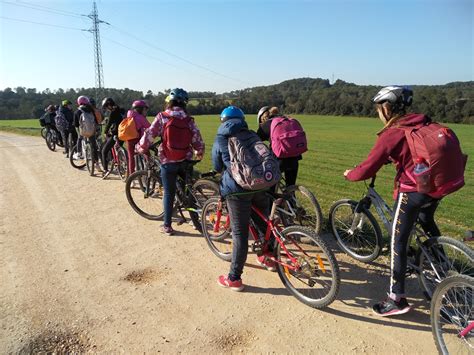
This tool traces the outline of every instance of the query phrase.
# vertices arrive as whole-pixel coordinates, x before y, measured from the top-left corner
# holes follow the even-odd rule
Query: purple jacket
[[[150,125],[149,121],[144,116],[133,110],[129,110],[126,117],[133,117],[134,119],[135,125],[140,137],[142,136],[145,131]]]

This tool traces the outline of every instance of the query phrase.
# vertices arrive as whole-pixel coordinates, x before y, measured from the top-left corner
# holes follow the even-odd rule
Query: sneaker
[[[231,281],[228,277],[229,276],[222,275],[220,276],[219,276],[217,281],[218,285],[225,288],[229,288],[234,291],[239,292],[243,290],[244,286],[241,279],[235,281]]]
[[[388,316],[399,315],[407,313],[411,308],[406,299],[407,298],[401,298],[398,302],[388,297],[385,301],[375,304],[373,308],[374,313],[378,315],[383,317]]]
[[[99,163],[95,163],[95,167],[96,171],[101,172],[103,171],[102,168]]]
[[[270,258],[264,255],[257,257],[257,263],[268,270],[269,271],[275,272],[276,270],[276,263]]]
[[[174,233],[174,231],[172,227],[170,226],[161,225],[160,230],[161,232],[169,235],[173,235]]]

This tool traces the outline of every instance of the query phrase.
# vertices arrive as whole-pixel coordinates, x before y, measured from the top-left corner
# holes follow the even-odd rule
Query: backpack
[[[451,129],[436,122],[429,122],[429,123],[416,126],[398,127],[403,130],[413,159],[415,163],[418,158],[422,158],[429,164],[430,185],[428,195],[435,198],[440,198],[458,190],[465,184],[464,179],[464,172],[467,160],[467,156],[462,153],[459,141],[456,135]],[[405,174],[416,184],[416,180],[411,171]]]
[[[269,148],[263,143],[255,132],[247,130],[243,130],[228,139],[228,146],[230,158],[230,173],[238,185],[247,190],[259,190],[268,188],[276,184],[280,179],[280,175],[279,162]]]
[[[63,130],[67,130],[69,125],[69,124],[63,112],[59,109],[56,112],[55,123],[58,129]]]
[[[101,124],[103,120],[103,116],[99,109],[95,108],[92,110],[94,110],[94,114],[97,124]]]
[[[119,140],[123,141],[127,141],[139,138],[139,134],[133,117],[127,117],[123,119],[122,120],[118,127],[118,136]]]
[[[278,158],[289,158],[296,157],[307,151],[307,142],[305,133],[299,122],[295,119],[287,117],[276,117],[271,120],[270,131],[271,149]]]
[[[163,118],[170,118],[163,126],[162,141],[162,147],[164,156],[169,160],[174,161],[180,161],[186,159],[187,154],[190,150],[192,142],[193,133],[189,127],[190,122],[193,118],[188,116],[183,118],[171,117],[162,114]]]
[[[95,134],[96,130],[96,121],[95,116],[93,112],[88,112],[82,111],[79,120],[79,127],[80,135],[86,138],[92,137]]]

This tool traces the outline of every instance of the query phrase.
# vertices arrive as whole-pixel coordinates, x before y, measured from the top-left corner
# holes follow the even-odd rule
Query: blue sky
[[[198,0],[164,1],[98,0],[99,17],[113,26],[101,25],[105,87],[159,91],[176,86],[188,89],[222,92],[254,86],[274,84],[291,78],[306,77],[337,78],[358,84],[443,84],[448,82],[474,80],[473,35],[473,0],[402,0],[392,1],[374,0],[254,1]],[[10,20],[15,19],[81,29],[90,28],[91,20],[74,14],[89,14],[92,8],[92,1],[78,1],[0,0],[0,88],[21,86],[45,89],[91,87],[95,85],[92,35],[88,32]]]

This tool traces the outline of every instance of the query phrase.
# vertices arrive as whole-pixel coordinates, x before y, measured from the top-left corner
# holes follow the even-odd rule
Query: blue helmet
[[[171,90],[166,100],[168,102],[172,100],[178,102],[184,103],[187,104],[189,99],[188,94],[186,91],[180,88],[176,88],[172,90]]]
[[[221,122],[225,122],[229,119],[238,119],[245,120],[245,116],[243,111],[239,108],[235,106],[227,106],[221,113],[220,118]]]

